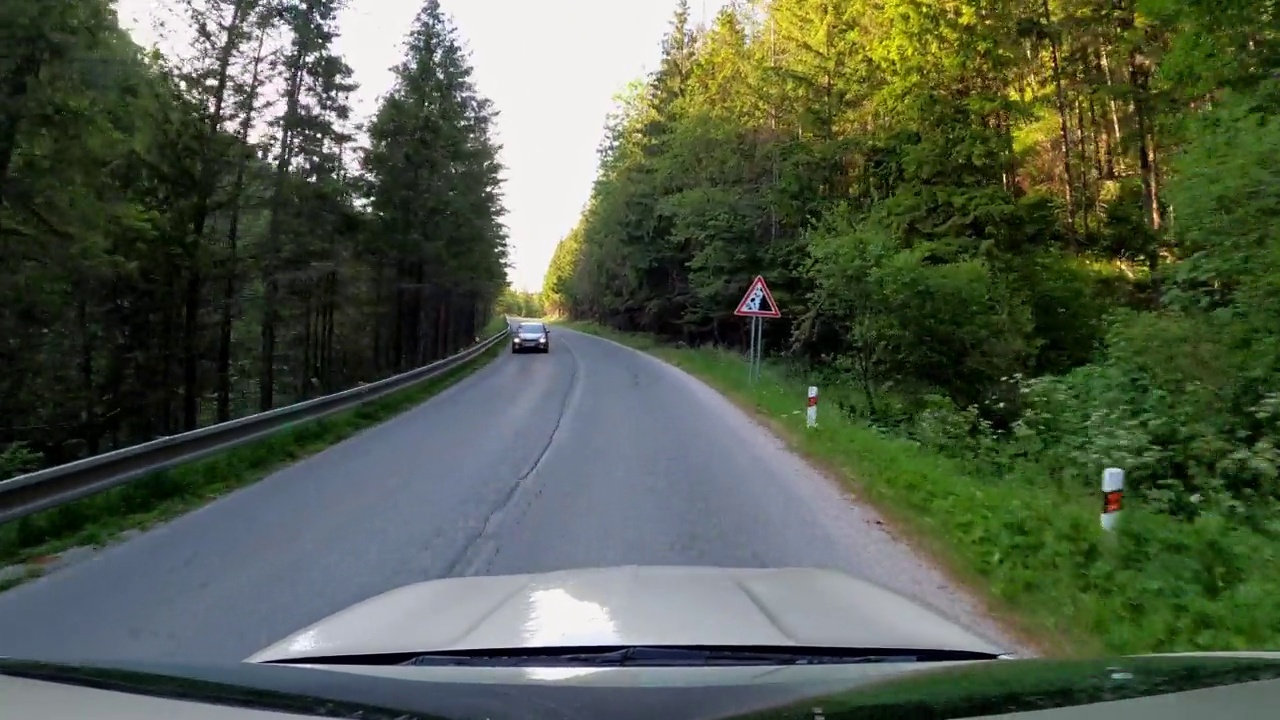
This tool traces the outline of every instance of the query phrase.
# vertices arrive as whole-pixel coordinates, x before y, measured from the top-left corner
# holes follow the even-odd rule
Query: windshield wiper
[[[373,665],[504,667],[646,667],[733,666],[761,665],[768,666],[902,662],[933,662],[999,659],[999,655],[966,651],[910,648],[850,648],[771,646],[617,646],[607,647],[523,648],[291,658],[276,663]]]
[[[483,656],[427,653],[400,664],[419,666],[457,665],[482,666],[610,666],[708,666],[844,664],[894,662],[920,662],[963,659],[994,659],[986,657],[936,657],[937,651],[858,650],[852,653],[825,648],[760,650],[736,648],[726,649],[712,649],[696,647],[639,646],[601,652],[499,656]]]

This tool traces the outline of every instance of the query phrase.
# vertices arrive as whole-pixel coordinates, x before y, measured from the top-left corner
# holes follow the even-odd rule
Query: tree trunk
[[[276,271],[276,255],[280,252],[286,178],[293,155],[293,126],[297,121],[305,55],[300,45],[290,60],[287,99],[281,133],[280,148],[275,169],[268,228],[262,265],[263,269],[264,302],[260,337],[261,343],[261,367],[259,381],[259,406],[262,411],[270,410],[274,405],[276,338],[276,327],[279,317],[279,286]]]
[[[1080,204],[1082,228],[1083,232],[1087,237],[1090,231],[1091,198],[1094,194],[1089,180],[1087,146],[1085,135],[1086,127],[1084,122],[1083,101],[1077,98],[1075,105],[1076,112],[1077,146],[1079,157],[1080,179]]]
[[[1068,111],[1062,79],[1059,56],[1059,47],[1056,28],[1053,24],[1048,0],[1042,0],[1043,20],[1048,33],[1051,52],[1052,70],[1055,85],[1057,110],[1059,115],[1059,127],[1062,146],[1063,168],[1065,176],[1065,189],[1064,196],[1067,207],[1068,227],[1074,232],[1076,207],[1074,199],[1074,179],[1071,155],[1070,133],[1068,119]]]
[[[1161,226],[1158,189],[1157,167],[1154,151],[1154,135],[1152,120],[1149,116],[1148,95],[1148,73],[1139,52],[1135,49],[1130,54],[1129,60],[1130,80],[1134,90],[1133,109],[1135,121],[1135,130],[1139,143],[1139,165],[1143,190],[1143,204],[1148,223],[1153,230],[1159,230]]]
[[[43,64],[43,59],[35,53],[29,53],[23,57],[14,65],[4,83],[5,112],[0,113],[0,209],[5,205],[7,194],[7,183],[13,156],[17,149],[18,133],[22,119],[23,101],[29,89],[30,80],[38,74]]]
[[[198,403],[199,395],[198,370],[199,356],[198,352],[199,316],[202,284],[198,261],[194,261],[188,270],[185,288],[185,300],[183,330],[183,397],[182,424],[184,430],[195,430],[198,426]]]
[[[223,41],[218,53],[216,80],[212,98],[213,108],[208,120],[204,141],[200,151],[200,175],[192,218],[192,231],[187,254],[189,266],[186,283],[183,340],[183,425],[186,430],[198,428],[199,374],[198,334],[200,329],[199,316],[202,291],[201,252],[219,170],[214,164],[215,146],[224,121],[224,109],[230,77],[230,67],[238,45],[237,38],[250,2],[240,0],[233,5],[231,18],[224,31]]]
[[[1115,179],[1118,171],[1123,171],[1123,163],[1115,163],[1118,156],[1117,150],[1123,137],[1119,115],[1117,102],[1114,95],[1114,81],[1108,57],[1108,51],[1104,48],[1100,54],[1100,62],[1106,77],[1108,87],[1113,90],[1108,96],[1108,106],[1110,118],[1110,125],[1108,129],[1107,140],[1108,151],[1107,155],[1108,165],[1108,179]]]
[[[229,421],[232,415],[230,398],[232,389],[231,364],[232,336],[238,266],[238,237],[242,198],[245,190],[247,167],[253,156],[246,150],[238,158],[231,191],[231,204],[227,241],[228,256],[224,278],[216,374],[217,378],[217,422]],[[254,119],[261,79],[261,65],[265,57],[263,52],[267,33],[259,32],[257,45],[252,66],[249,89],[237,134],[240,143],[247,147],[248,137]]]

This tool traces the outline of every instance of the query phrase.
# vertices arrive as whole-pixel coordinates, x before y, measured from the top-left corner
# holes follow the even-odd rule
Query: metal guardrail
[[[0,524],[98,493],[161,470],[182,464],[262,438],[293,424],[313,420],[364,404],[441,374],[474,358],[495,345],[510,333],[511,321],[508,317],[506,329],[466,350],[411,371],[329,395],[83,459],[77,461],[0,481]]]

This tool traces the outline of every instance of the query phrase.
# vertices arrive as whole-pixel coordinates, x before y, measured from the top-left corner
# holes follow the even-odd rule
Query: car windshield
[[[539,333],[544,332],[545,326],[540,323],[523,323],[518,326],[518,332],[523,333]]]

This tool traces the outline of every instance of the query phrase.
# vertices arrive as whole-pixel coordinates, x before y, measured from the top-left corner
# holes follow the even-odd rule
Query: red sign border
[[[762,275],[757,275],[747,290],[734,312],[735,315],[745,317],[780,318],[781,314],[778,305],[774,299]],[[765,297],[773,309],[772,312],[762,311],[745,311],[744,307],[754,291],[758,284],[762,289]]]

